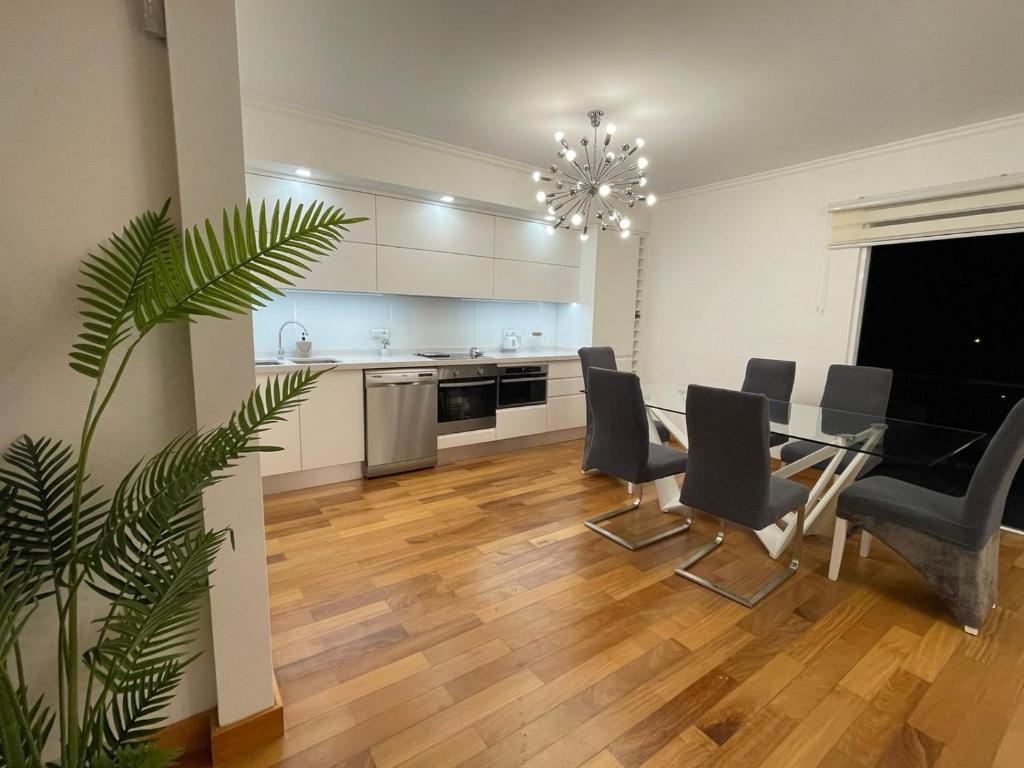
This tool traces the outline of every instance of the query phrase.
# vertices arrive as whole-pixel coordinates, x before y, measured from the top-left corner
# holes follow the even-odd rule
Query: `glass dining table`
[[[791,440],[804,441],[809,452],[797,461],[783,465],[772,474],[778,477],[788,477],[819,464],[826,463],[810,494],[805,517],[805,530],[826,532],[832,519],[823,515],[837,496],[856,479],[871,457],[918,467],[932,467],[946,461],[984,437],[985,433],[827,408],[803,403],[769,400],[770,433]],[[656,382],[642,384],[649,417],[654,415],[684,447],[688,444],[686,429],[686,384]],[[777,558],[789,545],[797,527],[795,511],[777,523],[755,532],[773,558]],[[679,484],[671,477],[656,482],[661,510],[678,514],[683,506],[679,501]],[[836,535],[830,577],[835,578],[845,536],[844,526],[843,537]],[[870,539],[865,533],[861,541],[861,554],[866,554]],[[650,425],[651,440],[658,442],[657,432],[652,421]]]

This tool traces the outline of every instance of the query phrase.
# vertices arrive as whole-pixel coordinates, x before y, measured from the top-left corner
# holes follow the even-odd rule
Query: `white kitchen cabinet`
[[[586,426],[586,412],[585,395],[579,394],[556,397],[549,397],[547,403],[546,419],[547,431],[554,431]]]
[[[377,246],[377,284],[379,292],[415,295],[472,298],[493,298],[494,259],[453,253],[382,246]]]
[[[598,241],[594,287],[592,341],[593,346],[611,346],[619,356],[628,356],[632,352],[639,252],[639,240],[636,236],[624,239],[611,232],[602,232]],[[620,370],[630,370],[628,366],[620,366]]]
[[[376,245],[345,241],[331,255],[324,257],[317,263],[313,265],[308,275],[295,283],[295,289],[304,290],[361,292],[377,293],[377,266]]]
[[[577,378],[571,378],[553,379],[549,378],[547,392],[549,398],[562,396],[580,394],[584,387],[582,376]]]
[[[471,212],[445,206],[378,196],[376,204],[377,212],[377,242],[382,245],[489,257],[493,257],[494,243],[494,216]]]
[[[549,380],[553,379],[582,378],[582,368],[580,360],[577,358],[565,360],[558,360],[549,362],[548,373]]]
[[[576,232],[559,228],[551,235],[547,234],[547,226],[538,223],[495,217],[494,257],[507,260],[536,262],[575,267],[580,267],[580,257],[581,243]]]
[[[498,409],[496,413],[496,439],[500,440],[541,433],[547,431],[547,405],[537,405]]]
[[[351,225],[348,232],[344,233],[345,242],[376,243],[375,215],[375,195],[309,182],[274,177],[253,173],[246,173],[247,196],[256,207],[262,199],[268,201],[268,218],[274,202],[279,200],[282,208],[288,199],[292,200],[293,210],[299,202],[307,206],[316,199],[343,210],[346,218],[367,217],[369,221]]]
[[[501,259],[494,259],[494,298],[515,300],[572,303],[578,300],[580,270],[576,267]]]
[[[282,450],[271,452],[260,452],[261,476],[267,476],[298,471],[302,468],[300,436],[300,414],[293,410],[284,421],[276,422],[260,434],[259,441],[262,445],[279,446]],[[262,389],[273,376],[266,374],[256,374],[256,386]]]
[[[301,469],[307,470],[362,461],[364,456],[363,375],[361,370],[328,371],[318,379],[316,387],[299,409],[301,444]]]

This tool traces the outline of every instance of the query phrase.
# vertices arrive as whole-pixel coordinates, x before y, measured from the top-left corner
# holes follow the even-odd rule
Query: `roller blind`
[[[915,240],[933,239],[984,232],[1024,230],[1024,173],[980,181],[870,199],[865,198],[829,205],[829,248],[843,248]]]

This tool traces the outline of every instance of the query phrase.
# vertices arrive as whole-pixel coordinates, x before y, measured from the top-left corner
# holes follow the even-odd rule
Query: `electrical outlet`
[[[387,328],[374,328],[376,329],[371,329],[370,334],[371,339],[379,341],[383,339],[390,339],[390,330]]]

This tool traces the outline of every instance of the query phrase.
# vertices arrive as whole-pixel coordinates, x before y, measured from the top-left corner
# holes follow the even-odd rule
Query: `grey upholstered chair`
[[[592,367],[588,373],[587,386],[594,422],[589,458],[591,467],[630,483],[638,492],[630,505],[610,511],[584,522],[590,528],[633,551],[688,529],[690,525],[689,517],[680,525],[639,540],[628,540],[600,526],[601,522],[636,509],[641,503],[644,483],[686,472],[687,453],[650,441],[646,411],[638,377],[634,374]]]
[[[830,366],[820,404],[822,408],[832,410],[823,412],[821,428],[825,433],[835,435],[846,433],[855,434],[870,426],[871,420],[858,415],[884,416],[887,410],[893,375],[892,369],[835,364]],[[820,443],[799,440],[786,444],[781,450],[780,457],[783,463],[790,464],[805,458],[824,447]],[[881,459],[875,456],[869,456],[859,474],[864,475],[880,463]],[[840,462],[837,471],[843,471],[857,454],[850,450]],[[812,466],[819,469],[825,469],[829,463],[827,459]]]
[[[751,358],[747,363],[744,380],[741,388],[742,392],[763,394],[770,400],[769,409],[771,421],[781,423],[788,423],[789,413],[788,404],[791,397],[795,379],[796,361],[755,358]],[[771,434],[769,442],[771,447],[785,443],[790,439],[784,435]]]
[[[809,492],[804,485],[771,475],[769,448],[769,417],[768,400],[763,394],[745,393],[690,384],[687,391],[686,418],[689,447],[686,475],[680,497],[682,503],[720,519],[720,529],[714,540],[691,553],[677,569],[676,573],[751,608],[798,568],[803,536],[804,514]],[[740,595],[720,585],[691,573],[687,569],[719,546],[724,540],[727,520],[755,530],[767,527],[794,510],[798,510],[793,555],[785,571],[771,578],[749,597]]]
[[[965,495],[961,497],[948,496],[889,477],[875,476],[854,483],[839,496],[830,572],[831,579],[838,576],[848,526],[855,526],[882,540],[913,565],[947,605],[969,633],[976,634],[993,606],[997,593],[999,528],[1009,489],[1024,457],[1024,403],[1023,399],[1015,405],[991,440],[975,470]]]
[[[617,370],[617,365],[613,348],[606,346],[598,347],[584,347],[577,350],[580,358],[584,385],[586,387],[588,373],[591,368],[601,368],[611,370]],[[581,469],[585,472],[593,468],[589,461],[588,456],[593,434],[593,418],[590,407],[589,394],[586,398],[587,411],[585,439]],[[668,441],[670,433],[667,427],[660,420],[654,420],[660,442],[664,443]]]

